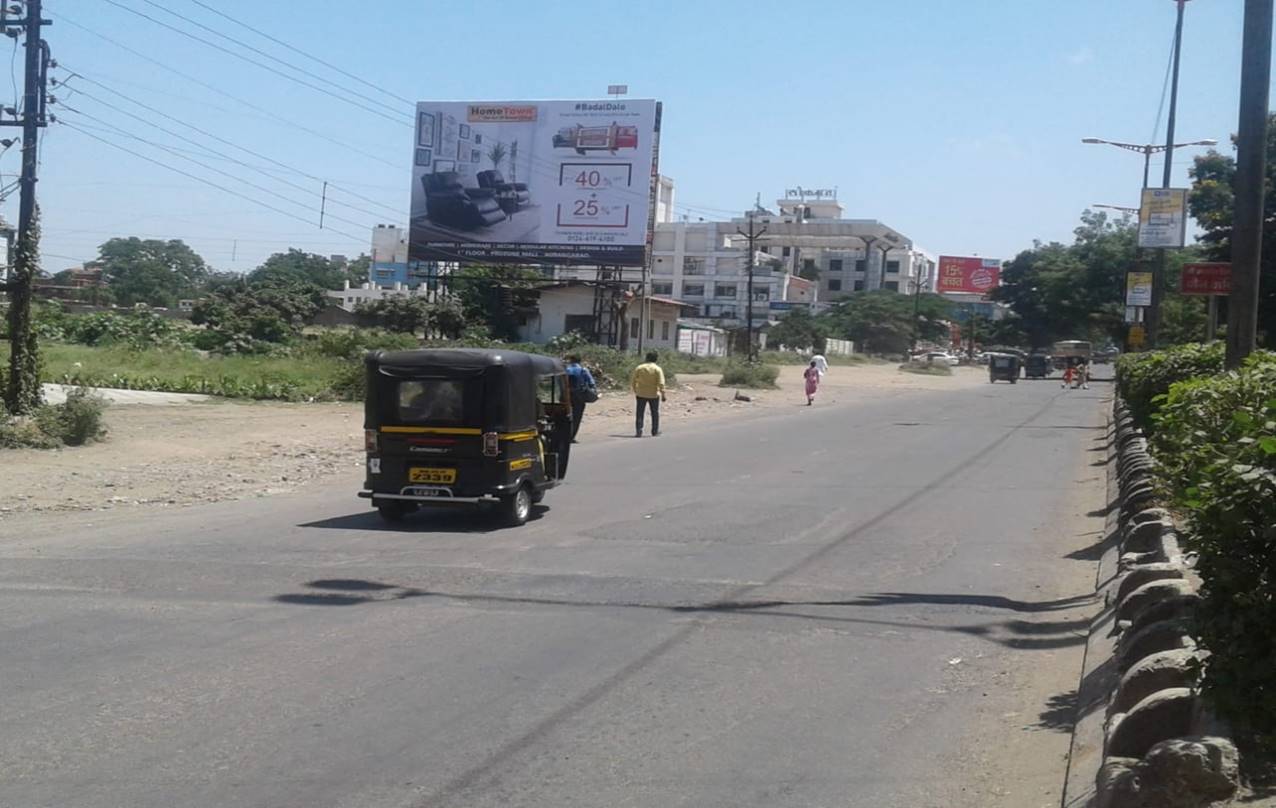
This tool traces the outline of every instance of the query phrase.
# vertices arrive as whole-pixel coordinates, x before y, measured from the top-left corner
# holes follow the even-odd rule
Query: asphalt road
[[[502,806],[971,806],[1056,806],[1064,774],[1071,692],[1079,674],[1104,497],[1100,474],[1104,386],[1065,393],[1049,381],[932,393],[880,394],[853,405],[804,407],[642,441],[616,438],[578,447],[569,485],[550,493],[540,517],[522,529],[499,529],[462,513],[427,514],[391,531],[355,497],[356,477],[282,496],[169,511],[126,511],[0,523],[0,806],[18,808]]]

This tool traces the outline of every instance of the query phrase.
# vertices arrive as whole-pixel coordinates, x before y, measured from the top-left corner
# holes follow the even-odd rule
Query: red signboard
[[[991,291],[999,285],[1001,262],[995,259],[987,259],[976,257],[940,256],[938,266],[938,279],[936,288],[938,292],[956,292],[985,294]]]
[[[1231,291],[1231,263],[1188,263],[1183,266],[1180,285],[1180,293],[1188,295],[1229,295]]]

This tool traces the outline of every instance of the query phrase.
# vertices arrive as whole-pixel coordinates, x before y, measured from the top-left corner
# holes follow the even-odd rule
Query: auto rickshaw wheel
[[[532,507],[532,493],[527,485],[522,485],[513,494],[506,497],[502,500],[502,510],[506,521],[513,526],[521,526],[530,518]]]
[[[405,516],[415,508],[410,508],[403,502],[394,500],[377,502],[376,508],[381,518],[388,523],[396,523],[402,521]]]

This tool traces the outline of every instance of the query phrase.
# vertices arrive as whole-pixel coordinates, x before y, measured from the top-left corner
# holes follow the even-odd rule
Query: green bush
[[[730,362],[723,371],[720,387],[737,387],[767,389],[775,388],[780,368],[774,365],[758,363],[736,362]]]
[[[1166,394],[1174,383],[1193,378],[1221,373],[1224,365],[1224,345],[1220,343],[1182,345],[1158,351],[1124,355],[1118,360],[1116,368],[1116,386],[1119,394],[1127,404],[1137,424],[1145,430],[1151,430],[1158,403],[1157,398]]]
[[[36,421],[41,431],[68,446],[80,446],[101,439],[106,433],[102,424],[103,414],[106,404],[105,399],[88,389],[77,388],[68,392],[65,404],[43,406],[36,414]]]
[[[322,356],[343,359],[359,359],[368,350],[407,350],[417,348],[421,342],[411,334],[391,332],[378,329],[349,328],[326,330],[308,336],[303,344],[303,351]]]
[[[0,421],[0,448],[13,449],[27,448],[42,449],[58,448],[62,443],[59,439],[44,432],[34,418],[12,418],[2,417]]]
[[[1276,690],[1271,687],[1271,669],[1276,653],[1276,573],[1276,355],[1262,354],[1253,356],[1241,370],[1173,384],[1162,403],[1151,442],[1170,503],[1186,516],[1186,547],[1199,554],[1196,569],[1202,579],[1202,601],[1196,613],[1197,640],[1209,653],[1203,664],[1203,689],[1223,715],[1270,746],[1276,746]]]

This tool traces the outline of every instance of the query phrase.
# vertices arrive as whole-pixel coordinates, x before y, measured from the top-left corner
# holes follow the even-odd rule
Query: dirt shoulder
[[[243,403],[216,399],[206,402],[165,405],[113,405],[106,412],[109,440],[91,446],[53,451],[7,450],[0,453],[0,518],[27,512],[104,510],[128,507],[169,507],[276,494],[343,472],[353,472],[362,466],[362,407],[357,404],[297,404]],[[735,400],[736,390],[717,387],[718,376],[682,375],[662,411],[663,430],[675,431],[684,424],[770,413],[805,404],[800,366],[784,366],[777,391],[739,390],[749,401]],[[958,367],[951,378],[899,373],[895,366],[831,367],[818,395],[816,406],[832,406],[866,398],[955,389],[986,382],[985,371]],[[609,393],[588,408],[580,437],[584,442],[632,435],[632,401],[627,394]]]

